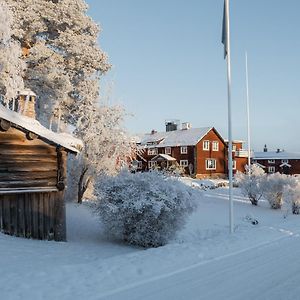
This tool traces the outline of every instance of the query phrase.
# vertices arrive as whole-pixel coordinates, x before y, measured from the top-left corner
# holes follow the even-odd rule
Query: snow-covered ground
[[[259,297],[259,293],[251,293],[241,284],[233,284],[242,281],[238,266],[233,270],[228,267],[232,264],[244,262],[241,266],[248,270],[253,278],[246,277],[248,286],[264,288],[267,284],[258,283],[253,272],[255,265],[261,265],[266,257],[272,257],[273,245],[277,247],[274,251],[278,256],[282,252],[283,262],[277,260],[275,256],[270,261],[273,267],[274,287],[278,286],[279,274],[282,274],[282,262],[293,273],[299,261],[290,261],[286,253],[296,247],[300,246],[300,242],[288,243],[298,239],[300,216],[288,215],[283,211],[272,211],[264,201],[257,207],[252,206],[240,193],[239,189],[234,189],[235,233],[230,236],[228,222],[228,188],[217,188],[199,192],[199,208],[190,218],[185,229],[180,232],[175,240],[163,247],[145,250],[108,240],[101,232],[101,226],[85,205],[80,206],[73,204],[67,205],[68,242],[62,243],[21,239],[0,234],[0,265],[2,272],[0,280],[0,299],[155,299],[220,299],[222,293],[227,296],[221,299],[248,299],[253,296],[257,299],[271,299],[267,297]],[[290,299],[297,289],[292,286],[284,294],[272,295],[272,299]],[[201,181],[184,179],[188,185],[200,185]],[[267,267],[257,270],[257,272],[266,272],[265,276],[270,279]],[[248,218],[258,219],[258,225],[252,225]],[[228,289],[221,285],[226,281],[230,283]],[[198,281],[192,280],[191,276],[200,276]],[[212,283],[218,279],[218,287]],[[261,295],[271,295],[262,292]]]

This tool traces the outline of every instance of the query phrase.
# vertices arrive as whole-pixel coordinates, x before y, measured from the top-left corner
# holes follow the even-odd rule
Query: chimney
[[[36,94],[32,91],[29,89],[25,89],[20,91],[19,90],[17,101],[17,109],[19,113],[28,117],[36,119],[35,106]]]
[[[187,130],[191,128],[191,123],[187,122],[183,122],[185,123],[182,123],[182,130]]]
[[[166,132],[172,131],[176,131],[178,128],[179,120],[169,120],[165,122],[166,128]]]
[[[264,152],[268,152],[267,145],[265,144],[263,151]]]

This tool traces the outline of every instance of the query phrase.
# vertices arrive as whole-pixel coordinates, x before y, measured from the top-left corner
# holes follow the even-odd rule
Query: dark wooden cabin
[[[28,90],[19,96],[18,113],[0,105],[0,230],[4,233],[17,236],[38,239],[66,241],[66,231],[64,194],[66,175],[66,161],[68,153],[78,153],[82,146],[81,141],[65,134],[56,133],[42,126],[33,116],[35,95]]]

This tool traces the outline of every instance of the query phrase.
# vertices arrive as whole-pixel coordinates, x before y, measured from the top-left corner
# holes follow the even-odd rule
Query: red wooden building
[[[138,155],[137,164],[137,169],[143,171],[158,167],[162,169],[166,168],[175,163],[177,163],[185,169],[185,173],[199,178],[212,177],[226,177],[228,173],[227,155],[228,151],[227,144],[222,137],[214,127],[192,128],[189,123],[182,123],[182,129],[177,130],[178,124],[171,122],[166,122],[166,132],[157,132],[153,130],[150,134],[145,134],[138,143],[143,154]],[[241,142],[235,142],[234,161],[234,168],[243,171],[247,160],[246,151],[242,152],[242,146]]]
[[[255,152],[251,163],[255,163],[265,170],[266,173],[273,173],[277,172],[291,175],[300,174],[300,153],[288,152],[278,149],[275,151],[269,151],[265,145],[263,152]]]

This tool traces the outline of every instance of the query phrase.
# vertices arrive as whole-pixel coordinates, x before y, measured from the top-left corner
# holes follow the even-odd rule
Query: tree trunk
[[[83,169],[78,182],[78,197],[77,201],[80,205],[82,202],[83,196],[90,182],[91,178],[89,176],[86,180],[85,176],[88,170],[88,168],[86,165]]]

